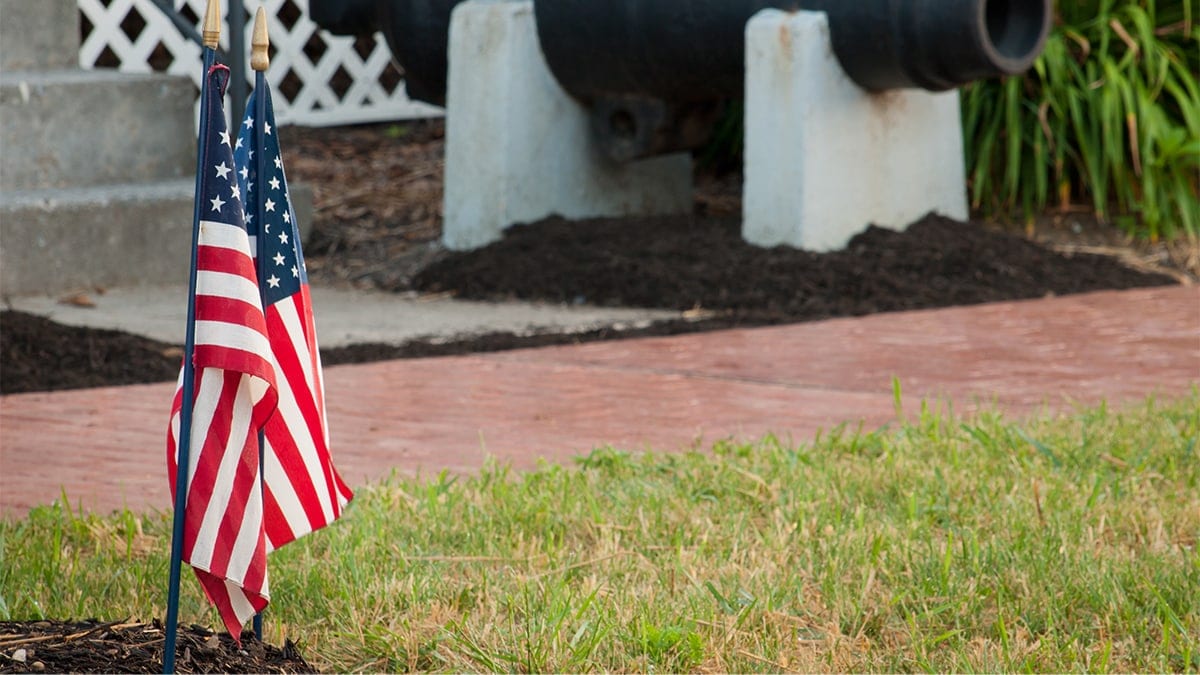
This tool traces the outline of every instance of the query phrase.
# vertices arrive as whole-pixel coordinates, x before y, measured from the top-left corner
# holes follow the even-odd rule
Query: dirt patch
[[[22,622],[0,622],[0,673],[115,673],[162,673],[164,633],[160,623],[118,622],[102,622],[94,620],[78,622],[38,621]],[[318,672],[302,658],[296,646],[289,641],[281,648],[259,642],[251,633],[244,633],[240,648],[227,633],[216,634],[202,626],[179,626],[177,634],[176,672],[183,673],[312,673]]]
[[[446,256],[417,275],[413,285],[425,292],[449,292],[470,299],[518,299],[600,305],[712,310],[741,324],[764,324],[1037,297],[1175,283],[1171,278],[1130,269],[1103,255],[1061,255],[1024,239],[981,226],[930,215],[901,232],[872,227],[854,238],[844,250],[821,254],[785,247],[762,249],[743,242],[738,219],[694,217],[638,219],[601,219],[578,222],[553,219],[533,225],[512,227],[501,241],[482,250]]]
[[[179,347],[118,331],[93,329],[62,325],[41,317],[14,311],[0,312],[0,394],[34,391],[45,391],[163,381],[177,378],[183,352]]]
[[[444,355],[787,322],[1192,281],[1200,276],[1200,244],[1192,240],[1172,244],[1133,241],[1085,211],[1047,214],[1028,227],[927,218],[901,233],[874,228],[858,236],[845,251],[818,254],[786,248],[760,249],[744,244],[739,235],[741,179],[737,173],[697,173],[694,213],[686,217],[607,219],[572,222],[556,219],[511,228],[502,241],[476,252],[453,254],[440,248],[444,125],[437,120],[321,129],[285,127],[281,130],[291,180],[312,186],[316,212],[305,250],[313,284],[447,294],[476,299],[520,299],[691,310],[688,318],[631,330],[608,328],[573,335],[516,335],[507,333],[393,345],[357,345],[322,352],[326,364]],[[183,353],[179,347],[117,332],[62,326],[31,315],[0,311],[0,394],[174,380]]]
[[[396,282],[396,290],[416,289],[478,299],[519,299],[603,305],[669,308],[688,311],[689,318],[632,330],[602,329],[579,334],[523,335],[497,333],[454,340],[414,341],[400,346],[371,344],[321,351],[326,365],[396,358],[436,356],[809,320],[1175,283],[1172,277],[1130,269],[1110,256],[1055,253],[1023,238],[986,227],[930,216],[901,232],[873,228],[855,238],[845,250],[821,254],[786,248],[761,249],[741,242],[736,218],[698,217],[570,221],[555,219],[510,229],[503,240],[476,252],[440,255],[408,284]],[[177,377],[182,351],[179,347],[117,332],[63,326],[27,313],[0,311],[0,392],[12,393],[172,380]]]

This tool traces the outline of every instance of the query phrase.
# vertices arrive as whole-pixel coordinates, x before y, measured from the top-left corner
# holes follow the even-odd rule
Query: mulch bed
[[[178,375],[183,352],[181,348],[123,332],[62,325],[45,318],[18,311],[0,311],[0,394],[33,391],[45,391],[154,382],[175,379]]]
[[[38,621],[26,622],[0,622],[0,673],[99,673],[112,672],[135,673],[162,673],[164,631],[160,623],[120,622],[101,622],[94,619],[77,622]],[[282,649],[260,642],[249,631],[243,635],[240,648],[227,633],[217,634],[201,626],[178,626],[175,668],[178,673],[313,673],[318,672],[302,658],[295,645],[288,640]]]
[[[520,335],[500,333],[455,340],[416,341],[401,345],[356,345],[322,352],[326,365],[394,358],[434,356],[786,322],[1164,284],[1200,279],[1200,247],[1135,243],[1084,210],[1046,214],[1032,230],[1006,230],[993,223],[958,223],[930,216],[901,233],[873,228],[856,237],[845,251],[819,254],[785,248],[759,249],[742,242],[739,232],[741,178],[735,173],[697,172],[694,215],[680,217],[604,219],[574,222],[556,219],[510,228],[503,240],[478,251],[453,255],[440,247],[444,126],[439,120],[332,128],[282,128],[290,178],[313,188],[316,211],[305,246],[310,276],[315,284],[446,294],[469,299],[517,299],[693,310],[687,318],[630,330],[607,328],[574,335]],[[180,347],[117,332],[63,326],[16,311],[0,311],[0,394],[165,381],[176,378],[182,353]]]
[[[996,229],[929,216],[900,233],[874,227],[854,238],[845,250],[820,254],[783,247],[761,249],[742,242],[736,218],[696,217],[603,219],[575,222],[554,219],[510,229],[501,241],[478,251],[432,256],[432,262],[392,289],[439,293],[484,300],[515,299],[693,310],[689,319],[665,322],[637,330],[601,329],[582,334],[521,336],[499,333],[442,342],[418,341],[398,346],[369,344],[322,351],[326,365],[396,358],[446,355],[597,340],[771,324],[837,317],[1176,283],[1171,277],[1130,269],[1111,257],[1087,254],[1064,255]],[[182,352],[179,347],[117,332],[63,326],[17,311],[0,312],[0,394],[172,380],[177,377]]]
[[[738,219],[693,217],[600,219],[579,222],[551,219],[532,226],[511,228],[501,241],[481,250],[448,256],[417,274],[413,285],[426,292],[451,291],[459,297],[487,300],[512,298],[598,305],[713,310],[739,324],[766,324],[1037,297],[1175,283],[1170,278],[1128,269],[1107,256],[1058,254],[1019,237],[930,214],[901,232],[873,227],[852,239],[844,250],[819,254],[787,247],[759,248],[742,241]]]

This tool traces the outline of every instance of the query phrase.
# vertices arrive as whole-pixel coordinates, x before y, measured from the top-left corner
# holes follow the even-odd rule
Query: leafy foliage
[[[1195,75],[1200,69],[1200,26],[1193,0],[1059,0],[1056,25],[1041,56],[1026,76],[978,83],[963,91],[963,121],[972,207],[991,213],[1021,213],[1027,219],[1055,202],[1065,206],[1076,200],[1090,198],[1092,208],[1130,230],[1153,239],[1183,233],[1200,236],[1200,86]]]

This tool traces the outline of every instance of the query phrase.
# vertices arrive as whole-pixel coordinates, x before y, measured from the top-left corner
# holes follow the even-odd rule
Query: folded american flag
[[[252,240],[262,236],[263,258],[257,260],[263,285],[268,337],[279,390],[278,409],[265,426],[264,481],[265,527],[269,551],[324,526],[337,518],[353,495],[334,468],[330,454],[321,363],[313,320],[311,296],[302,251],[298,225],[287,187],[269,87],[264,85],[252,94],[235,148],[239,184],[247,196],[246,205],[254,205],[259,198],[263,199],[263,223],[257,222],[253,207],[247,206],[246,223]],[[253,147],[254,113],[259,95],[265,97],[264,140],[264,176],[258,176],[258,158]]]
[[[253,263],[251,243],[243,221],[242,197],[221,101],[228,68],[216,65],[206,75],[208,109],[202,113],[201,150],[197,198],[200,218],[196,252],[194,382],[194,398],[190,428],[182,560],[192,566],[207,595],[217,607],[230,634],[239,639],[243,622],[268,605],[269,591],[259,472],[258,432],[277,407],[276,377]],[[176,470],[183,404],[183,374],[173,400],[167,454],[172,493],[176,491]]]

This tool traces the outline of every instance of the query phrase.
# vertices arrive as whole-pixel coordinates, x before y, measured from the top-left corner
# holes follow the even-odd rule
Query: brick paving
[[[754,439],[769,432],[801,441],[842,422],[875,428],[895,420],[891,381],[899,377],[909,409],[928,397],[966,413],[991,405],[1015,414],[1106,401],[1118,406],[1150,395],[1179,396],[1200,383],[1200,287],[1168,287],[865,317],[774,327],[454,357],[395,361],[327,368],[326,385],[335,461],[352,486],[382,478],[394,471],[431,475],[440,471],[471,472],[489,455],[520,469],[534,466],[538,460],[563,461],[604,445],[637,450],[705,447],[720,438]],[[165,425],[173,383],[0,397],[0,513],[10,517],[65,495],[91,511],[168,509],[165,469]]]

